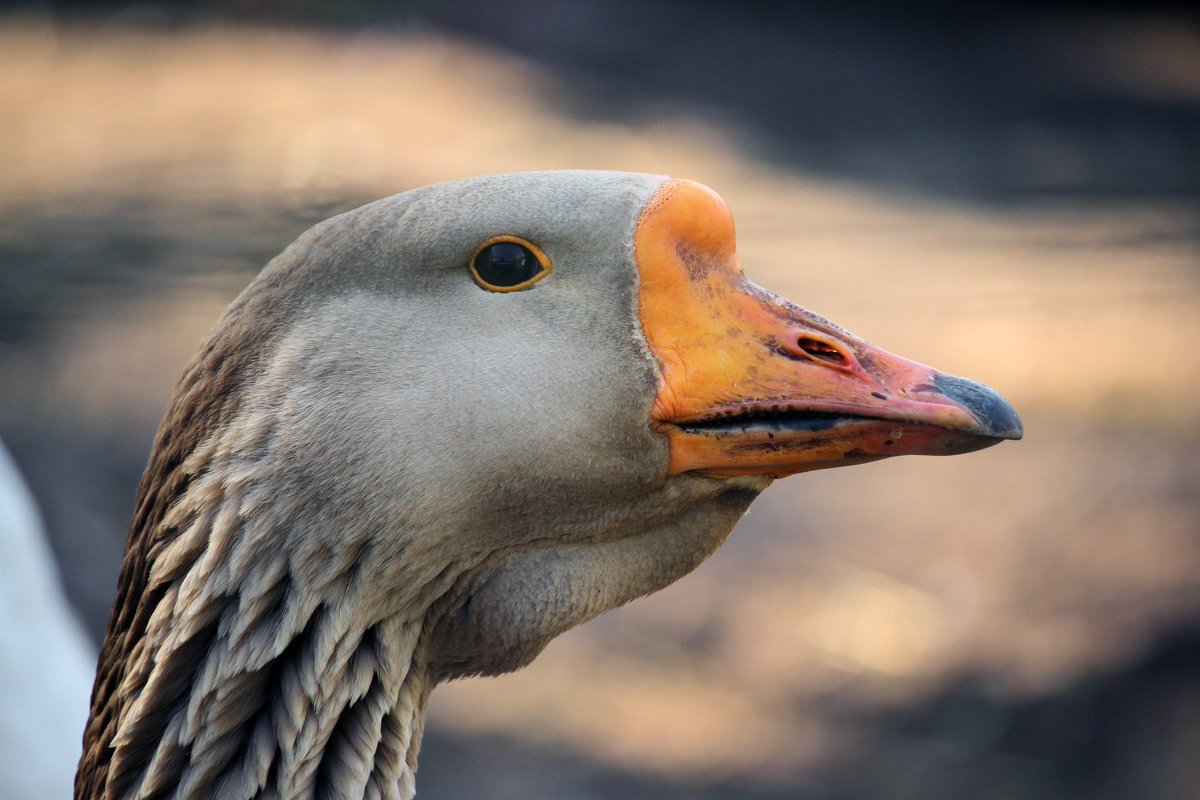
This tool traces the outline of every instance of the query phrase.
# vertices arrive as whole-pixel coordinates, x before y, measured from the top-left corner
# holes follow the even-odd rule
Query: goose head
[[[732,215],[717,194],[694,182],[626,173],[544,172],[482,177],[419,189],[365,206],[314,227],[266,267],[211,332],[181,380],[158,435],[142,485],[100,665],[77,786],[78,797],[314,796],[333,786],[338,796],[410,796],[424,702],[437,682],[465,675],[503,673],[527,664],[558,633],[680,578],[718,548],[755,496],[779,476],[901,455],[963,453],[1022,435],[1011,406],[990,389],[889,354],[750,282],[737,260]]]

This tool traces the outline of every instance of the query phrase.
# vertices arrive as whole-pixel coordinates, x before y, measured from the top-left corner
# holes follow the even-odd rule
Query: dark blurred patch
[[[885,187],[997,204],[1048,197],[1200,198],[1200,67],[1189,68],[1200,40],[1200,13],[1193,2],[1009,2],[955,3],[942,1],[801,3],[664,0],[516,0],[502,4],[478,0],[337,3],[319,0],[227,0],[133,5],[108,2],[58,2],[60,12],[112,16],[133,24],[169,25],[220,18],[355,28],[439,27],[512,52],[551,70],[563,88],[555,99],[562,109],[582,118],[614,121],[655,120],[674,109],[698,111],[742,134],[744,145],[788,168]],[[1189,75],[1190,90],[1177,91],[1161,73],[1168,61]]]
[[[27,345],[37,342],[52,326],[77,317],[104,300],[145,298],[175,287],[184,279],[199,283],[228,277],[233,285],[244,285],[282,246],[317,221],[357,204],[349,201],[329,213],[309,214],[265,205],[257,208],[227,199],[204,202],[176,200],[169,204],[141,198],[81,197],[48,207],[37,206],[8,208],[0,232],[0,345]]]
[[[1094,85],[1091,75],[1102,54],[1088,50],[1102,35],[1085,2],[1052,10],[1033,4],[911,2],[818,4],[641,2],[590,0],[560,3],[526,0],[515,3],[460,2],[427,6],[431,19],[546,65],[567,83],[558,102],[580,116],[608,119],[645,119],[660,116],[664,105],[687,103],[726,121],[764,155],[807,172],[968,199],[1005,202],[1043,195],[1200,196],[1200,102]]]
[[[4,427],[3,437],[21,466],[40,507],[63,578],[67,597],[79,614],[94,643],[99,646],[113,601],[125,532],[133,512],[134,491],[141,477],[152,438],[153,428],[138,435],[104,441],[59,429]]]
[[[1200,628],[1193,625],[1169,631],[1136,662],[1107,673],[1092,675],[1055,693],[1033,698],[1015,697],[984,676],[965,676],[927,703],[900,711],[849,716],[863,736],[853,756],[822,772],[828,783],[857,797],[953,800],[966,797],[1021,798],[1110,798],[1124,800],[1184,800],[1200,796],[1200,773],[1195,758],[1200,746]],[[864,771],[863,763],[873,763],[876,768]]]

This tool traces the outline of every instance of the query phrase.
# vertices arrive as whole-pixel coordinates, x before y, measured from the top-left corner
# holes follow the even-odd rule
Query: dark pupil
[[[500,242],[485,248],[476,258],[474,264],[477,273],[482,280],[490,284],[503,287],[514,286],[532,278],[541,270],[541,266],[534,254],[526,247],[512,242]]]

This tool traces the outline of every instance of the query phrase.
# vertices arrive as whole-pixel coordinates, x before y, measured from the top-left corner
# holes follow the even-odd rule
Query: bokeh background
[[[995,385],[1023,414],[1027,439],[955,459],[907,459],[789,478],[765,493],[719,554],[677,585],[560,637],[531,668],[505,678],[457,682],[435,692],[418,779],[420,798],[920,798],[1124,798],[1184,800],[1200,796],[1200,16],[1186,4],[570,0],[374,2],[234,1],[152,4],[64,3],[0,7],[0,433],[35,492],[70,601],[97,641],[107,615],[136,485],[173,381],[202,334],[263,263],[314,222],[342,209],[428,183],[481,173],[575,167],[639,170],[695,178],[719,190],[737,215],[741,258],[753,278],[894,352]]]

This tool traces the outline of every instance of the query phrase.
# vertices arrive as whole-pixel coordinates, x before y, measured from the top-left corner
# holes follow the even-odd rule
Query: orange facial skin
[[[667,436],[670,450],[668,474],[696,471],[715,476],[765,474],[774,477],[905,454],[953,454],[978,449],[1022,434],[1013,409],[991,390],[883,351],[746,279],[736,256],[733,217],[721,198],[705,186],[690,181],[667,180],[643,207],[635,228],[634,247],[640,277],[639,306],[643,332],[660,367],[661,377],[650,424]]]

